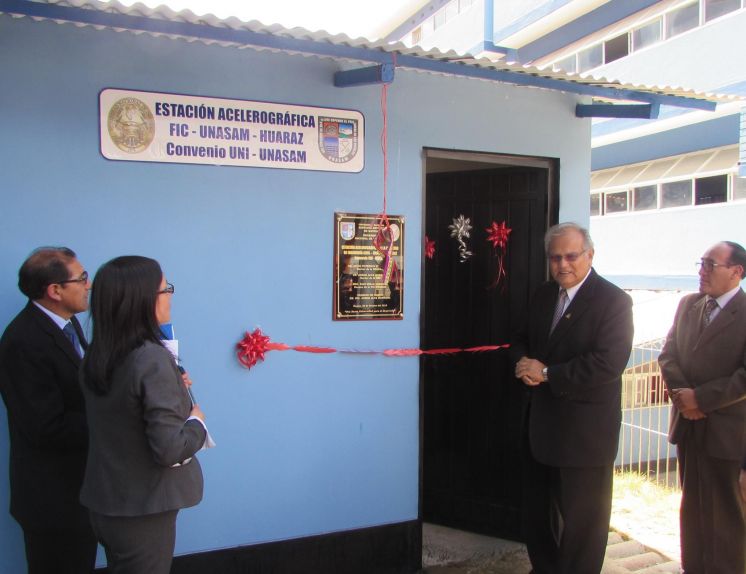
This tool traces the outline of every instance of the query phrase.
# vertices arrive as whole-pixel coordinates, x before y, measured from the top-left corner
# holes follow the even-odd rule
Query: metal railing
[[[635,346],[627,368],[623,374],[622,387],[622,423],[620,434],[619,447],[615,464],[617,470],[641,473],[653,482],[662,486],[678,489],[678,462],[676,458],[676,447],[668,442],[667,436],[671,405],[658,365],[657,359],[665,339],[661,338]]]

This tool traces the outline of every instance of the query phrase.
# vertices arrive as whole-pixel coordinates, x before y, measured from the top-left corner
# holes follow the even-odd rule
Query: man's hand
[[[683,417],[688,420],[700,420],[706,418],[704,412],[700,409],[696,399],[694,389],[690,388],[679,388],[671,390],[671,398],[674,405],[680,412]]]
[[[671,393],[672,402],[677,409],[683,413],[684,411],[699,410],[699,406],[696,399],[694,389],[690,388],[680,388],[676,389],[673,389]]]
[[[684,411],[680,411],[681,415],[688,420],[700,420],[706,418],[706,416],[701,410],[697,408],[698,409],[692,409]]]
[[[525,356],[518,361],[515,370],[515,376],[523,381],[527,386],[537,386],[543,382],[543,374],[542,372],[546,365],[536,359],[532,359]]]

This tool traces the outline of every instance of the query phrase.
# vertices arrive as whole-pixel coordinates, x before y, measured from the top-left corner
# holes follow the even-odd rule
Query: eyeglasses
[[[161,290],[157,291],[157,294],[172,294],[175,292],[175,288],[173,284],[168,282],[167,282],[165,288]]]
[[[56,282],[57,284],[76,283],[87,283],[89,279],[89,275],[87,271],[83,271],[83,272],[78,278],[74,278]]]
[[[702,259],[694,264],[698,267],[708,272],[713,271],[717,267],[723,267],[728,268],[733,266],[733,264],[728,264],[718,263],[710,259]]]
[[[584,250],[578,253],[570,253],[562,255],[549,255],[548,258],[551,262],[556,264],[561,263],[563,259],[569,263],[572,263],[578,260],[579,257],[588,250]]]

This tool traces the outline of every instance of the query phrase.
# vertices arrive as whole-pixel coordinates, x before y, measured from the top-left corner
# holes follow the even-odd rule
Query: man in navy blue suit
[[[552,279],[539,287],[531,300],[525,325],[514,337],[511,348],[512,357],[516,361],[515,374],[526,386],[524,429],[524,475],[523,528],[531,563],[536,574],[599,574],[603,565],[610,517],[614,459],[616,455],[621,421],[621,376],[630,355],[633,334],[632,301],[626,293],[598,275],[592,268],[594,249],[588,231],[574,223],[563,223],[549,229],[545,237],[545,247]]]
[[[19,269],[19,289],[30,301],[7,327],[0,341],[0,390],[7,409],[10,441],[10,513],[22,527],[29,574],[78,574],[90,572],[94,569],[97,543],[89,522],[88,512],[78,500],[86,463],[88,436],[83,397],[78,383],[78,368],[87,343],[75,314],[87,310],[90,281],[74,252],[64,247],[44,247],[34,251]]]

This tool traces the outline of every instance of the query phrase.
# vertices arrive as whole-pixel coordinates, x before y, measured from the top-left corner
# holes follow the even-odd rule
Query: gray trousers
[[[106,516],[91,511],[91,521],[94,531],[106,554],[109,574],[169,574],[175,545],[175,526],[178,509],[162,513],[131,517]]]
[[[685,574],[733,574],[746,572],[746,506],[742,500],[738,483],[741,461],[733,461],[714,458],[704,452],[704,447],[699,444],[698,437],[689,436],[678,445],[679,471],[682,488],[682,498],[680,515],[682,566]]]

